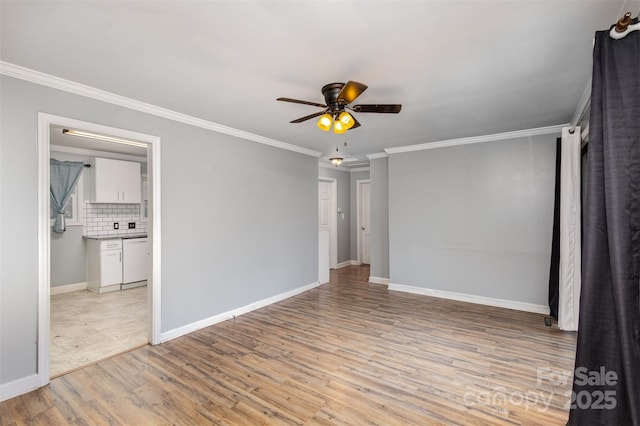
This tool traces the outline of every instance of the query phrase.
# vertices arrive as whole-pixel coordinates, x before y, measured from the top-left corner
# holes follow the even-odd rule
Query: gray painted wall
[[[350,259],[354,261],[358,259],[357,244],[357,218],[358,214],[357,209],[357,181],[370,179],[370,171],[362,171],[360,172],[354,172],[350,173],[350,187],[351,195],[350,199],[351,211],[351,215],[350,219],[351,223],[350,250]]]
[[[86,270],[85,266],[86,246],[83,237],[83,226],[67,226],[66,232],[62,233],[50,232],[50,286],[53,287],[86,282]]]
[[[337,215],[337,223],[338,227],[337,232],[337,244],[338,250],[337,259],[338,263],[350,260],[350,236],[351,232],[350,217],[351,212],[350,203],[350,173],[346,171],[335,169],[331,169],[324,167],[318,167],[318,177],[334,178],[337,182],[337,207],[342,209],[342,215],[335,212],[332,213]]]
[[[83,226],[68,225],[67,230],[63,233],[50,232],[50,286],[53,287],[71,284],[86,282],[86,270],[85,266],[86,246],[82,238],[83,232]],[[61,161],[77,161],[88,162],[90,157],[76,154],[59,152],[50,152],[50,156]],[[87,168],[84,168],[81,179],[85,178]],[[79,195],[83,197],[84,193]]]
[[[2,96],[0,100],[0,216],[0,383],[4,384],[36,374],[36,355],[38,303],[37,166],[36,143],[37,115],[39,111],[159,136],[162,141],[162,304],[161,330],[165,332],[318,281],[317,194],[317,158],[279,149],[175,122],[1,75]]]
[[[370,275],[374,277],[383,278],[389,278],[389,233],[388,210],[389,206],[388,195],[388,157],[373,159],[370,162],[371,188],[371,256]]]
[[[389,208],[390,278],[392,283],[542,305],[546,305],[552,231],[555,169],[555,135],[541,136],[436,149],[391,155],[389,159]]]

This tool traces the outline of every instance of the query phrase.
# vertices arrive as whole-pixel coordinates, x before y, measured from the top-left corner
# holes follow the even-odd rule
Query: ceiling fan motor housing
[[[346,83],[331,83],[322,87],[322,93],[325,99],[325,103],[330,109],[333,114],[343,111],[345,104],[340,102],[337,98],[345,84]]]

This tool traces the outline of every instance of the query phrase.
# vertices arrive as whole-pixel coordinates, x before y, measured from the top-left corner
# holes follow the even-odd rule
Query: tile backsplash
[[[134,234],[147,234],[147,221],[141,221],[140,204],[100,204],[86,203],[85,218],[86,223],[85,232],[87,236],[120,236]],[[128,222],[135,222],[136,226],[135,229],[128,229]],[[119,223],[119,229],[114,229],[114,223]]]

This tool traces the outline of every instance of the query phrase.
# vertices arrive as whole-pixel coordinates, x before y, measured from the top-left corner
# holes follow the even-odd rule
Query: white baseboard
[[[359,261],[355,260],[350,260],[346,261],[338,263],[335,269],[340,269],[349,266],[360,266],[361,264]]]
[[[160,343],[162,343],[187,334],[198,330],[227,320],[286,299],[312,289],[320,285],[319,281],[315,282],[281,294],[249,304],[231,311],[229,311],[198,321],[186,325],[160,334]]]
[[[81,290],[87,290],[88,286],[87,282],[82,282],[80,283],[69,284],[65,285],[52,287],[50,289],[50,295],[62,294]]]
[[[389,283],[389,290],[425,295],[440,298],[466,302],[483,305],[498,307],[548,315],[549,313],[549,308],[548,306],[516,301],[507,300],[467,294],[451,292],[445,291],[405,285]]]
[[[4,401],[37,389],[42,386],[40,382],[40,377],[36,374],[32,375],[3,384],[0,384],[0,402]]]
[[[384,284],[388,285],[389,283],[389,278],[384,278],[380,277],[370,276],[369,278],[369,282],[372,283],[380,284]]]

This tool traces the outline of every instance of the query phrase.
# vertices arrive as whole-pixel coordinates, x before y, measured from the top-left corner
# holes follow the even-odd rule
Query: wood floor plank
[[[572,370],[575,351],[575,335],[544,326],[542,315],[390,291],[384,285],[368,283],[369,268],[352,266],[331,272],[331,282],[288,299],[157,346],[145,346],[54,379],[49,386],[0,404],[0,425],[72,424],[103,425],[121,424],[320,425],[558,425],[566,423],[569,383],[540,383],[537,369],[544,368],[563,373]]]

